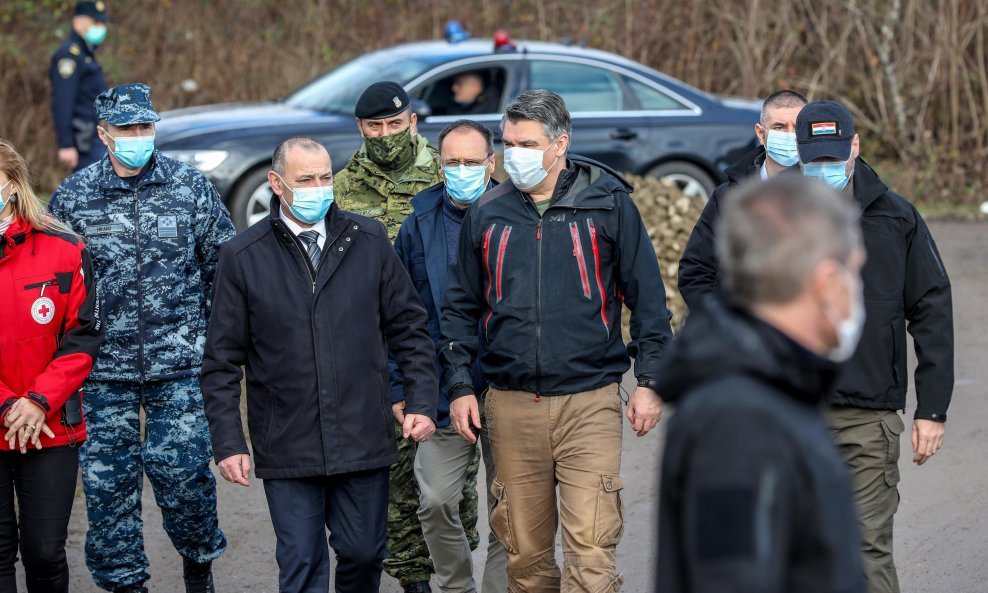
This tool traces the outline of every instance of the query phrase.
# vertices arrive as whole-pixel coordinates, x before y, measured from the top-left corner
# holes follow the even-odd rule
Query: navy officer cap
[[[101,0],[97,0],[95,1],[81,1],[76,3],[75,10],[75,16],[88,16],[98,21],[107,21],[106,10],[106,4]]]
[[[150,98],[150,88],[142,83],[135,83],[111,88],[98,95],[95,101],[95,106],[99,120],[104,120],[115,126],[122,126],[136,124],[153,123],[159,121],[160,117],[154,110]]]
[[[408,94],[399,83],[388,81],[372,83],[360,96],[355,106],[354,115],[361,119],[381,119],[391,117],[404,112],[409,108],[410,100]]]
[[[825,156],[846,162],[850,157],[855,130],[853,118],[849,110],[839,103],[832,101],[824,100],[811,102],[803,107],[796,119],[796,135],[799,158],[802,163],[809,163]]]

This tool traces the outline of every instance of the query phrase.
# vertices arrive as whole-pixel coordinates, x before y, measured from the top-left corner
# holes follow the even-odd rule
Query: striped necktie
[[[321,251],[318,245],[318,233],[310,230],[299,233],[298,238],[306,247],[307,254],[314,269],[318,268],[321,252]]]

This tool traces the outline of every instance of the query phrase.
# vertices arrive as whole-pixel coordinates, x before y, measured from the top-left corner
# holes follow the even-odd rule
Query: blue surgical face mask
[[[5,208],[7,201],[4,199],[3,192],[7,187],[9,185],[13,182],[11,178],[7,183],[0,187],[0,212]]]
[[[795,133],[786,132],[779,130],[768,130],[765,147],[768,155],[772,160],[781,165],[787,167],[791,167],[799,162],[799,158]]]
[[[849,183],[849,178],[846,172],[847,161],[833,161],[829,162],[822,162],[806,163],[802,164],[802,171],[805,176],[812,177],[819,179],[837,190],[842,190]]]
[[[299,220],[308,224],[314,224],[323,219],[329,210],[334,200],[334,186],[326,186],[306,188],[291,188],[279,174],[275,173],[279,178],[284,186],[292,192],[293,201],[288,210]]]
[[[452,199],[462,204],[472,204],[486,191],[487,183],[486,175],[488,166],[472,166],[460,165],[458,166],[448,166],[443,169],[445,179],[446,189]]]
[[[114,141],[114,147],[113,154],[120,163],[129,169],[133,170],[142,168],[150,159],[154,152],[154,142],[155,136],[120,137],[116,138],[112,136],[104,129],[104,133]]]
[[[107,33],[107,27],[104,25],[91,25],[83,37],[88,43],[94,46],[98,46],[105,40]]]
[[[552,144],[544,150],[516,147],[508,148],[504,151],[504,167],[513,183],[519,190],[526,191],[536,186],[544,180],[548,175],[547,169],[543,167],[542,162],[544,154],[553,145]]]

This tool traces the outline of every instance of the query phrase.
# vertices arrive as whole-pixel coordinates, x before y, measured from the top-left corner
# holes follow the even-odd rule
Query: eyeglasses
[[[449,159],[440,161],[443,167],[455,167],[460,166],[475,167],[487,165],[493,155],[488,155],[487,157],[481,160],[474,159],[460,160],[455,160]]]

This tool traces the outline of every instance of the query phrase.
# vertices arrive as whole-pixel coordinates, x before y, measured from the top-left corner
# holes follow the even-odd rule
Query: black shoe
[[[215,593],[211,569],[211,562],[200,564],[183,557],[183,576],[187,593]]]
[[[405,586],[404,587],[404,593],[432,593],[432,591],[428,581],[423,581],[421,582],[411,583]]]

